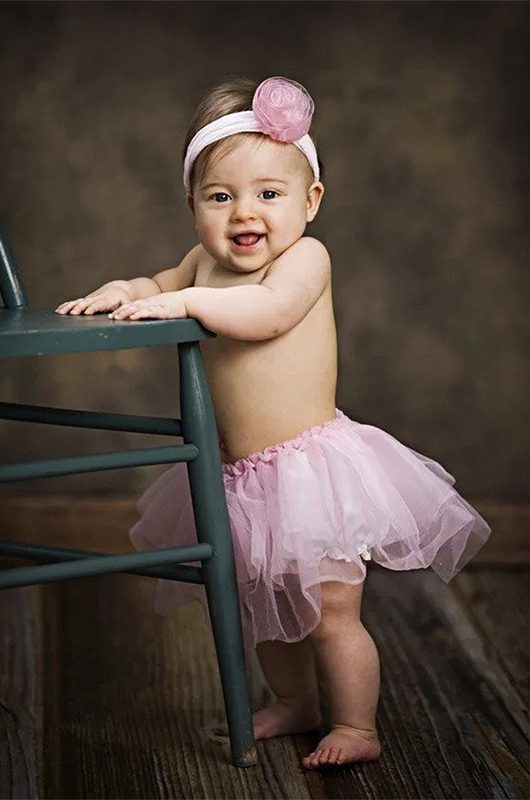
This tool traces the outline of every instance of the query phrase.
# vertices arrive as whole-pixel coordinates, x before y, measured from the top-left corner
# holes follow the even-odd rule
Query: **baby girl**
[[[184,149],[184,185],[200,241],[178,265],[153,276],[114,281],[79,299],[63,303],[55,310],[61,314],[92,314],[106,311],[113,320],[195,318],[218,336],[200,343],[214,405],[244,625],[275,699],[252,715],[256,739],[314,730],[321,722],[316,666],[329,696],[330,730],[302,763],[307,769],[376,759],[382,751],[375,722],[381,675],[377,647],[359,616],[368,560],[394,571],[431,567],[446,583],[481,549],[491,530],[486,522],[453,487],[454,479],[440,464],[404,445],[382,429],[354,421],[336,407],[337,349],[329,255],[323,243],[305,234],[306,225],[316,217],[323,197],[322,168],[310,131],[314,105],[304,86],[284,78],[270,78],[260,83],[242,77],[223,82],[204,97],[191,122]],[[194,543],[194,523],[185,462],[166,471],[138,502],[143,515],[130,533],[137,549]],[[185,586],[180,599],[176,582],[158,581],[167,594],[158,596],[162,614],[199,587]]]

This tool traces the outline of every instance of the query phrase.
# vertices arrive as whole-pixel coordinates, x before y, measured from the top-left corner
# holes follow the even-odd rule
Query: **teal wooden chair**
[[[0,465],[0,483],[104,470],[185,461],[187,465],[198,540],[197,545],[115,555],[0,539],[0,555],[33,560],[44,564],[0,569],[0,590],[79,577],[122,572],[204,584],[206,593],[223,692],[233,764],[242,767],[256,764],[256,750],[251,719],[236,576],[213,406],[203,367],[199,341],[216,336],[194,319],[168,320],[148,320],[121,323],[102,314],[93,316],[61,316],[50,310],[30,310],[14,258],[5,236],[0,229],[0,290],[5,307],[0,309],[0,357],[29,356],[123,349],[168,344],[176,344],[180,371],[180,419],[162,418],[73,410],[0,402],[0,418],[65,426],[146,433],[182,437],[184,445],[138,449]],[[201,568],[185,564],[200,560]]]

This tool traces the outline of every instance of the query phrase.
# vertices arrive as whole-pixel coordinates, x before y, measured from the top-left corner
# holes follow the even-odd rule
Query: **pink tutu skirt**
[[[453,489],[454,479],[440,464],[406,446],[380,428],[356,422],[337,409],[335,418],[291,438],[222,467],[238,582],[244,630],[254,643],[275,639],[291,642],[303,639],[318,625],[321,617],[321,582],[338,581],[353,585],[364,581],[369,560],[391,570],[433,569],[446,583],[482,548],[492,530],[483,517]],[[141,517],[129,533],[137,551],[197,543],[186,463],[177,463],[159,477],[137,502]],[[156,580],[155,608],[161,615],[196,598],[206,608],[204,586],[163,579]]]

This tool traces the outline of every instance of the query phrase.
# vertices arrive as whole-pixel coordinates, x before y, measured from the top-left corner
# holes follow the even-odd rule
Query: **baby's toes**
[[[321,761],[321,763],[326,763],[329,765],[334,765],[339,763],[340,756],[341,752],[341,748],[332,745],[329,749],[327,756],[327,760],[324,762]]]
[[[321,757],[325,751],[321,750],[316,750],[308,756],[308,766],[311,768],[318,768],[320,761]]]
[[[320,751],[319,765],[326,765],[330,763],[332,755],[333,747],[327,747]]]

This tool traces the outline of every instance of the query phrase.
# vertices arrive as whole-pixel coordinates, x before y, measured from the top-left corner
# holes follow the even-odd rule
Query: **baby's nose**
[[[255,219],[257,215],[255,209],[252,204],[248,203],[241,203],[236,205],[233,214],[235,219]]]

